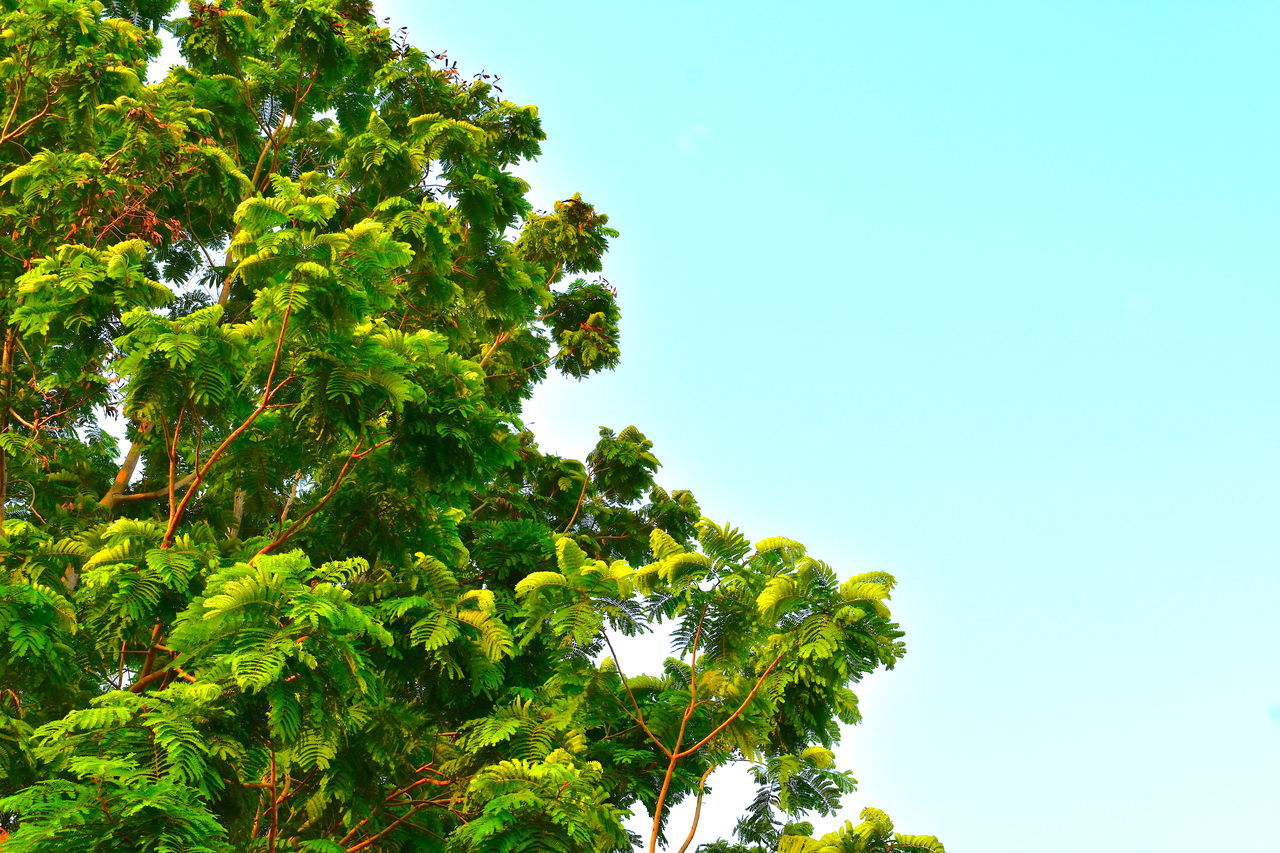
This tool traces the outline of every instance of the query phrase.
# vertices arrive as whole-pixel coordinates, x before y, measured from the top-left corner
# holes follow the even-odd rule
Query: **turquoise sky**
[[[624,307],[624,366],[611,376],[548,387],[530,413],[549,447],[581,454],[600,425],[636,424],[655,441],[668,485],[693,488],[709,517],[732,521],[754,536],[788,534],[845,571],[884,567],[901,579],[894,609],[908,632],[908,659],[863,689],[865,719],[841,755],[862,782],[856,802],[883,806],[905,831],[937,833],[953,853],[1167,853],[1280,849],[1280,527],[1280,404],[1275,377],[1280,361],[1280,243],[1279,2],[1070,2],[494,3],[382,3],[419,46],[447,50],[467,71],[496,70],[510,99],[539,105],[550,137],[544,157],[527,172],[543,205],[579,190],[622,230],[606,268]],[[722,828],[742,797],[725,778],[709,828]]]

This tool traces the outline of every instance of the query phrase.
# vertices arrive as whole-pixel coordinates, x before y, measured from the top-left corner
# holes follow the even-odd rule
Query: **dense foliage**
[[[0,740],[0,838],[5,851],[608,851],[664,843],[671,804],[704,795],[713,771],[735,761],[751,765],[759,791],[724,850],[942,851],[933,838],[897,836],[880,812],[819,840],[792,816],[834,813],[854,782],[831,761],[840,725],[858,720],[852,681],[901,657],[900,633],[885,605],[894,580],[879,572],[844,579],[787,538],[756,541],[703,518],[691,493],[660,488],[650,442],[634,427],[603,433],[585,461],[543,453],[521,421],[521,405],[551,369],[579,379],[619,360],[616,294],[594,275],[614,230],[578,195],[534,212],[512,167],[537,155],[543,135],[536,112],[382,27],[362,0],[192,0],[187,17],[170,20],[173,0],[0,0]],[[623,667],[615,640],[659,627],[672,635],[672,658],[650,675]],[[184,61],[149,83],[163,30],[175,35]],[[631,838],[620,818],[645,811],[655,817],[649,839]]]

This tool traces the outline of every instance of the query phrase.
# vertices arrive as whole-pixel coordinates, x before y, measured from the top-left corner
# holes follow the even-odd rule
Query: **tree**
[[[844,580],[787,538],[756,541],[703,518],[692,494],[656,485],[657,458],[639,430],[605,431],[585,462],[543,453],[521,419],[521,406],[551,368],[577,379],[617,364],[619,314],[613,289],[593,275],[615,230],[579,195],[534,212],[510,167],[537,154],[543,135],[535,108],[509,103],[485,75],[467,80],[444,54],[430,56],[379,24],[362,0],[214,0],[172,21],[173,0],[0,0],[0,332],[0,833],[9,851],[501,851],[630,849],[620,818],[640,808],[654,815],[648,850],[664,841],[671,804],[705,794],[711,774],[732,761],[752,764],[760,792],[738,828],[744,845],[805,851],[784,816],[834,812],[853,779],[831,764],[840,724],[858,720],[852,682],[902,655],[901,634],[884,604],[894,580],[882,572]],[[612,640],[658,626],[671,630],[674,653],[657,675],[625,671]],[[185,62],[149,82],[162,28],[176,35]],[[128,432],[122,449],[109,431],[115,422]]]

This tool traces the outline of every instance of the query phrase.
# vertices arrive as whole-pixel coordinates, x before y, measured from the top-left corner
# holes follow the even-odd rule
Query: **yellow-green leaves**
[[[139,241],[131,240],[100,250],[72,244],[60,246],[52,256],[38,259],[30,270],[18,279],[17,304],[12,313],[12,321],[27,335],[46,335],[56,328],[76,333],[97,328],[136,308],[152,308],[171,302],[172,294],[168,288],[146,276],[142,263],[146,256],[145,246]]]
[[[902,654],[886,603],[893,579],[878,572],[843,581],[788,538],[760,540],[703,519],[692,492],[662,489],[652,443],[638,428],[604,429],[585,461],[546,453],[524,422],[524,403],[551,369],[579,378],[617,364],[620,352],[618,293],[598,272],[613,231],[605,215],[576,195],[535,214],[512,164],[535,155],[543,137],[536,109],[503,101],[489,78],[461,80],[455,62],[412,48],[359,1],[193,2],[164,27],[178,38],[181,62],[161,75],[147,69],[172,0],[29,0],[0,9],[0,543],[0,774],[17,794],[0,805],[9,850],[292,850],[326,853],[396,849],[619,852],[631,845],[619,819],[665,791],[669,804],[703,791],[714,768],[741,759],[760,770],[755,842],[772,848],[780,817],[829,809],[849,782],[830,760],[839,722],[857,718],[852,683]],[[671,657],[652,666],[616,640],[658,627],[669,633]]]
[[[827,769],[834,765],[834,753],[823,747],[814,746],[804,749],[800,754],[801,758],[813,764],[820,769]]]
[[[756,603],[757,610],[762,617],[775,622],[779,612],[791,599],[796,598],[796,583],[793,577],[785,575],[781,575],[769,579],[763,591],[757,596]]]
[[[889,612],[885,602],[896,582],[892,576],[883,572],[871,572],[855,576],[844,582],[839,589],[840,596],[846,603],[864,603],[879,616],[887,617]]]
[[[543,571],[531,573],[516,584],[515,590],[518,595],[526,596],[547,586],[568,587],[569,583],[565,575],[559,572]]]
[[[932,836],[897,834],[888,814],[876,808],[866,807],[860,814],[861,822],[855,825],[847,820],[842,828],[815,839],[807,835],[788,835],[781,838],[777,853],[945,853],[945,848],[939,840]]]
[[[513,759],[491,765],[478,772],[467,789],[467,805],[478,812],[477,817],[459,828],[446,849],[460,853],[477,850],[570,853],[582,850],[623,850],[630,842],[620,823],[621,810],[611,804],[601,787],[602,767],[597,762],[581,761],[561,748],[538,761]]]
[[[633,571],[625,562],[617,561],[611,564],[589,558],[570,537],[561,537],[555,542],[558,572],[544,571],[531,573],[516,584],[515,590],[527,610],[526,629],[546,620],[556,636],[564,642],[585,646],[596,643],[605,624],[631,634],[635,629],[636,608],[631,604]]]

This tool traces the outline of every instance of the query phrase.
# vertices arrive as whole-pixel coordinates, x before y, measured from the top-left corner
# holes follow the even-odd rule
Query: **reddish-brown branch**
[[[705,792],[705,783],[708,776],[718,767],[712,764],[702,775],[698,784],[698,792],[696,800],[695,812],[693,818],[688,834],[684,842],[677,853],[686,853],[695,836],[699,824]]]
[[[25,72],[20,79],[12,96],[13,101],[2,130],[0,130],[0,139],[7,139],[9,135],[9,130],[20,106],[25,92],[26,84],[33,72],[30,62],[30,57],[32,48],[29,43],[23,59]]]
[[[691,717],[697,705],[697,687],[696,672],[698,649],[708,607],[705,602],[699,614],[699,619],[691,645],[690,680],[690,700],[684,716],[685,721]]]
[[[697,699],[696,669],[697,651],[706,615],[707,605],[703,605],[692,642],[692,652],[690,676],[690,698],[682,718],[675,743],[668,753],[669,759],[662,786],[654,808],[649,853],[654,853],[661,828],[662,815],[672,779],[679,761],[692,752],[681,752],[680,748],[690,720],[698,704]]]
[[[73,410],[81,407],[97,394],[97,390],[93,390],[78,399],[74,402],[63,406],[63,408],[46,415],[33,416],[34,420],[31,425],[37,433],[43,429],[45,424],[53,422],[66,415]],[[33,371],[32,387],[38,387],[38,382]]]
[[[369,819],[367,818],[360,821],[347,833],[343,837],[339,839],[337,843],[341,845],[346,843],[355,836],[361,827],[368,823]]]
[[[123,689],[123,680],[125,664],[125,658],[127,651],[127,641],[122,641],[119,657],[119,670],[117,682],[117,689]]]
[[[402,821],[402,825],[412,828],[418,831],[431,836],[441,841],[445,841],[444,837],[429,829],[406,819]]]
[[[320,500],[274,540],[266,545],[255,554],[255,558],[263,555],[275,549],[287,541],[307,524],[312,517],[334,496],[351,469],[354,463],[361,461],[371,452],[391,442],[390,437],[362,451],[359,449],[362,441],[358,443],[341,468],[332,486]]]
[[[695,753],[709,743],[740,716],[764,684],[768,677],[783,657],[786,652],[779,652],[757,679],[753,686],[736,710],[710,733],[688,748],[681,750],[680,746],[685,730],[685,726],[697,704],[695,695],[691,695],[690,704],[686,710],[677,741],[672,751],[663,783],[655,806],[653,824],[648,853],[654,853],[660,831],[662,812],[675,769],[679,761]]]
[[[165,667],[153,671],[147,675],[138,679],[128,689],[129,692],[136,693],[140,693],[154,682],[163,680],[174,672],[177,668],[172,669]]]
[[[257,801],[257,806],[254,818],[250,832],[250,837],[256,840],[264,805],[263,800],[260,796]],[[266,787],[265,783],[253,786],[264,789]]]
[[[277,795],[277,768],[276,753],[273,747],[271,750],[270,779],[271,800],[270,805],[270,826],[268,838],[268,853],[275,853],[276,847],[276,840],[278,833],[278,809],[279,799]]]
[[[13,410],[9,404],[12,388],[13,356],[17,335],[17,329],[11,326],[6,334],[3,346],[0,350],[0,374],[4,379],[3,395],[0,399],[0,431],[9,431],[8,415]],[[6,451],[0,446],[0,529],[2,529],[8,496],[8,459]]]
[[[568,533],[576,519],[582,507],[591,477],[590,472],[584,470],[584,481],[574,511],[565,527],[561,532],[563,535]]]
[[[433,768],[434,760],[417,768],[413,771],[415,775],[430,773],[440,777],[439,781],[421,778],[387,795],[385,799],[390,801],[423,784],[431,784],[441,786],[453,784],[455,780],[445,778],[443,774]]]
[[[501,345],[511,339],[513,332],[504,330],[498,333],[494,340],[483,354],[478,364],[482,367],[487,363]],[[561,263],[557,262],[545,283],[548,286],[558,278],[562,267]],[[454,272],[462,272],[465,276],[466,273],[458,269],[455,263]]]
[[[133,474],[140,459],[142,451],[142,437],[150,432],[152,425],[144,422],[139,427],[140,437],[132,443],[112,483],[107,492],[99,502],[103,506],[112,507],[119,502]]]
[[[281,118],[275,129],[268,134],[255,166],[250,182],[256,192],[258,187],[258,183],[262,175],[262,170],[266,163],[268,155],[273,152],[273,140],[283,129],[289,114],[282,112]]]
[[[278,384],[273,386],[274,379],[279,367],[285,338],[293,305],[293,295],[291,290],[288,304],[283,315],[274,353],[259,403],[246,419],[222,441],[209,455],[204,464],[197,469],[195,478],[172,513],[161,544],[162,549],[171,546],[176,530],[187,507],[212,467],[231,444],[252,425],[266,409],[272,397],[291,377],[287,377]]]
[[[724,721],[711,732],[695,744],[683,752],[679,753],[679,757],[687,757],[703,747],[738,718],[762,686],[769,675],[781,660],[785,653],[780,652],[766,668],[738,708]]]
[[[112,502],[116,504],[141,500],[158,498],[166,496],[170,491],[169,486],[145,492],[117,495]],[[195,478],[195,473],[191,472],[173,483],[173,489],[182,489],[191,483]]]
[[[425,804],[415,806],[408,812],[404,815],[398,818],[389,825],[373,836],[359,843],[347,848],[347,853],[355,853],[370,846],[375,843],[384,836],[406,822],[410,818],[428,806]]]
[[[425,778],[421,778],[407,786],[393,793],[386,798],[389,802],[397,796],[403,795],[422,785],[431,785],[441,787],[446,787],[453,784],[453,780],[445,780]]]
[[[168,458],[168,477],[166,490],[169,506],[169,511],[171,518],[175,508],[177,458],[178,445],[180,440],[181,427],[186,408],[185,403],[180,407],[172,435],[166,435],[166,450]]]
[[[122,201],[121,212],[99,229],[93,240],[93,246],[98,246],[109,233],[115,231],[118,236],[122,236],[117,226],[127,218],[143,219],[145,223],[149,217],[152,221],[151,225],[144,224],[144,233],[155,234],[154,224],[157,222],[154,209],[145,205],[148,199],[159,191],[159,186],[148,188],[135,199]],[[78,225],[73,224],[72,229],[63,239],[69,239]],[[83,219],[88,220],[87,212]]]
[[[635,698],[634,694],[609,637],[607,631],[602,630],[602,634],[609,648],[618,672],[635,712],[632,717],[655,745],[669,758],[673,752],[663,744],[649,728]]]
[[[143,665],[139,673],[142,679],[151,674],[154,667],[156,648],[159,638],[161,625],[158,621],[154,626],[149,645]]]
[[[51,85],[46,94],[45,103],[41,110],[11,130],[10,126],[22,97],[16,97],[4,127],[0,132],[0,145],[22,135],[40,119],[50,116],[54,96],[61,87],[57,85]],[[23,82],[25,87],[25,78]]]

